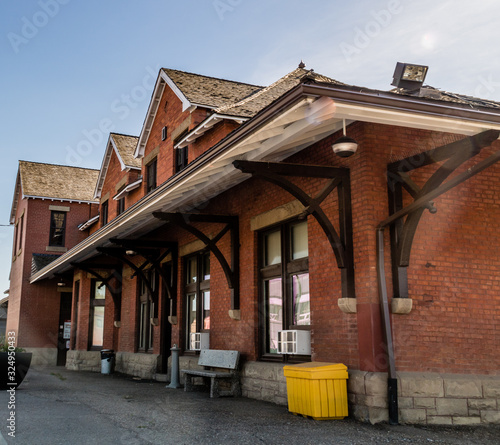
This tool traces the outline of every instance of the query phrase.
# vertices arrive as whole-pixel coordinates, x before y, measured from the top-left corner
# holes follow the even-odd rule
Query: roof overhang
[[[71,263],[85,260],[98,254],[96,248],[111,245],[111,238],[137,238],[159,227],[163,223],[150,216],[154,212],[181,212],[192,211],[212,198],[246,180],[250,176],[235,169],[232,162],[237,159],[260,161],[279,162],[341,129],[343,120],[347,123],[358,120],[362,121],[470,135],[476,134],[487,129],[500,129],[500,113],[468,109],[463,107],[412,99],[398,95],[383,95],[378,92],[349,90],[349,88],[301,84],[291,90],[234,131],[186,167],[110,222],[30,278],[31,283],[47,278],[72,268]]]
[[[142,178],[128,185],[122,190],[113,197],[113,200],[118,200],[125,196],[133,190],[139,187],[143,181]]]
[[[98,214],[79,226],[78,225],[78,230],[83,231],[87,229],[97,222],[99,219],[99,214]]]
[[[220,122],[224,120],[230,120],[234,121],[239,124],[241,124],[249,119],[249,118],[226,115],[217,113],[214,113],[198,125],[175,144],[174,147],[176,149],[182,148],[195,141],[209,130],[214,126]]]

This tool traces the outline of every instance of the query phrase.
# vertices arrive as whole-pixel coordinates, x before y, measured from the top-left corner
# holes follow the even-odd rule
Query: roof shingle
[[[123,162],[126,166],[131,167],[141,168],[142,163],[141,159],[136,158],[133,156],[138,142],[138,137],[120,134],[115,133],[111,133],[111,137],[112,137],[115,143],[116,147]]]
[[[99,172],[99,170],[32,162],[24,161],[19,161],[19,172],[21,181],[22,193],[24,196],[28,196],[80,201],[95,201],[93,196]]]

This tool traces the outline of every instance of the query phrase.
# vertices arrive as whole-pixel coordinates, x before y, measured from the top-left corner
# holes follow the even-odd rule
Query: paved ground
[[[9,394],[3,391],[0,395],[0,438],[0,444],[52,445],[63,444],[125,444],[129,445],[156,444],[229,444],[233,445],[256,444],[317,444],[496,444],[500,443],[500,425],[477,427],[417,427],[362,424],[350,419],[325,421],[315,421],[290,414],[285,407],[243,398],[210,399],[206,393],[184,393],[182,389],[169,389],[162,383],[133,380],[125,376],[68,371],[60,367],[30,369],[27,377],[15,395],[15,439],[9,436]]]

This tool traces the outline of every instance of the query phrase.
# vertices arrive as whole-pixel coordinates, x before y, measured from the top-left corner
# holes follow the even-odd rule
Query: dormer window
[[[146,166],[147,184],[147,193],[148,193],[156,188],[157,182],[157,160],[156,158]]]
[[[165,141],[167,138],[167,128],[165,125],[162,129],[162,138],[161,136],[162,141]]]

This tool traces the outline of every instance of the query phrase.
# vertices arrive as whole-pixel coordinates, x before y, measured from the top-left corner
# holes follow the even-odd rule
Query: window
[[[89,347],[91,349],[101,349],[103,345],[104,329],[105,298],[105,287],[101,281],[92,280],[91,296],[90,303],[90,324]]]
[[[103,226],[107,224],[108,222],[108,201],[104,201],[101,205],[101,226]]]
[[[66,212],[52,211],[51,214],[50,233],[49,246],[64,246],[65,240]]]
[[[261,261],[260,271],[261,307],[260,333],[262,356],[277,356],[278,331],[292,329],[309,329],[310,323],[309,279],[308,262],[308,237],[307,222],[291,222],[262,233],[260,237]]]
[[[175,152],[175,157],[176,161],[175,166],[175,171],[178,172],[185,168],[188,164],[188,146],[184,146],[186,147],[176,149]]]
[[[24,214],[20,217],[18,225],[19,233],[18,247],[18,251],[21,250],[22,246],[23,236],[23,226]]]
[[[117,213],[118,215],[124,212],[125,210],[125,199],[124,197],[117,200]]]
[[[167,139],[167,128],[165,125],[162,129],[162,139],[161,137],[162,141],[163,141]]]
[[[190,349],[190,334],[210,331],[210,253],[199,253],[190,257],[185,259],[185,279],[186,329],[186,349]]]
[[[151,191],[156,188],[157,182],[157,160],[156,158],[146,166],[147,174],[147,194]]]
[[[139,288],[140,292],[139,301],[139,338],[138,347],[141,352],[152,352],[154,335],[153,329],[154,327],[150,319],[154,317],[154,303],[149,289],[144,280],[141,279]],[[154,292],[158,292],[158,276],[157,272],[153,270],[150,270],[145,272]]]

